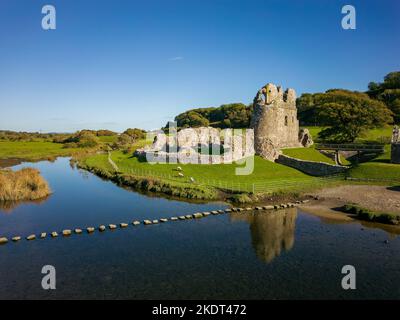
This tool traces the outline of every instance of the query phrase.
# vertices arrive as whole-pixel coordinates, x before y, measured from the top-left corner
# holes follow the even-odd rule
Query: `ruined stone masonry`
[[[400,131],[398,126],[394,126],[393,131],[391,143],[391,162],[396,164],[400,164]]]
[[[249,129],[245,132],[240,134],[236,134],[230,129],[221,130],[210,127],[201,127],[199,128],[191,128],[183,129],[172,135],[168,136],[163,133],[157,134],[152,145],[135,151],[135,156],[146,160],[153,159],[149,162],[162,163],[184,163],[211,164],[230,163],[254,155],[254,135],[253,130]]]
[[[254,130],[255,150],[256,153],[266,159],[273,161],[277,159],[281,153],[279,149],[294,147],[310,146],[313,142],[310,134],[307,129],[299,131],[299,122],[297,118],[296,97],[296,92],[292,89],[287,89],[284,93],[280,86],[276,87],[273,83],[269,83],[259,90],[253,102],[254,108],[251,125]]]

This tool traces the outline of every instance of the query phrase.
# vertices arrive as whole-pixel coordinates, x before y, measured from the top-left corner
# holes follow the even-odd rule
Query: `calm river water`
[[[9,243],[0,247],[0,298],[41,298],[60,299],[64,298],[159,299],[306,299],[383,298],[400,299],[400,238],[378,228],[366,227],[357,222],[349,223],[330,223],[293,208],[269,213],[254,212],[211,216],[203,219],[134,227],[101,233],[74,235],[70,237]],[[136,219],[159,218],[225,208],[227,204],[219,203],[198,204],[147,196],[120,188],[89,173],[69,167],[69,159],[60,158],[53,163],[45,162],[18,165],[14,168],[29,166],[39,168],[54,192],[48,199],[35,203],[25,203],[0,207],[0,236],[25,235],[113,223],[130,222]],[[57,273],[57,290],[44,291],[41,287],[41,270],[44,265],[54,265]],[[350,264],[357,270],[357,289],[345,291],[341,287],[341,267]]]

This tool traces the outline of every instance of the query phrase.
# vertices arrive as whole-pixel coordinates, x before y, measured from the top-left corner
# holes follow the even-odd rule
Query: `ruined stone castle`
[[[259,90],[254,100],[254,109],[251,124],[251,129],[246,130],[246,137],[226,134],[221,138],[221,131],[210,127],[192,128],[182,129],[175,134],[168,136],[161,132],[155,138],[152,145],[136,150],[135,155],[142,158],[157,158],[155,162],[168,162],[172,160],[182,163],[193,163],[210,164],[225,163],[224,160],[235,161],[257,154],[270,161],[275,161],[282,153],[280,149],[294,147],[309,147],[313,142],[307,129],[299,130],[299,122],[297,118],[296,95],[294,89],[288,89],[284,92],[282,88],[270,83]],[[199,148],[212,146],[219,150],[224,143],[224,155],[216,154],[205,154],[199,153]]]
[[[273,161],[278,158],[281,148],[299,147],[303,146],[307,147],[313,143],[308,130],[299,130],[299,122],[297,118],[296,94],[293,89],[282,90],[282,87],[269,83],[259,90],[253,102],[254,108],[251,125],[254,130],[254,144],[255,152],[264,158]]]

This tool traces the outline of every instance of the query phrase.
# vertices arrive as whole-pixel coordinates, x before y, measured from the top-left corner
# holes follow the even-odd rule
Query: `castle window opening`
[[[288,126],[288,116],[285,116],[285,126]]]

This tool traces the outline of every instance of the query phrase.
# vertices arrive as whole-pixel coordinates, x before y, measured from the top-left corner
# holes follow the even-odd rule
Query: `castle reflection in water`
[[[252,241],[252,245],[258,258],[267,263],[271,262],[276,257],[280,255],[283,250],[288,251],[294,246],[294,240],[295,224],[297,216],[297,208],[288,208],[277,211],[263,212],[254,211],[256,212],[235,213],[231,214],[231,219],[233,222],[238,221],[244,221],[249,223]]]

